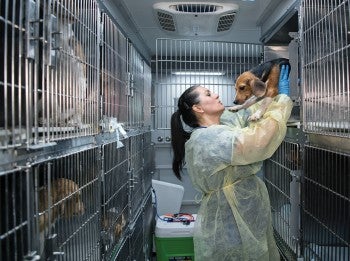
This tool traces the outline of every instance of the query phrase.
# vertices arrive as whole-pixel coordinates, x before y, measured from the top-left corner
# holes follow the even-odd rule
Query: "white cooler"
[[[194,222],[187,223],[185,222],[170,222],[162,220],[157,217],[156,216],[155,238],[155,242],[157,257],[157,261],[164,261],[175,260],[179,261],[183,260],[190,261],[194,261],[193,238]],[[172,214],[179,213],[181,206],[184,190],[183,186],[156,180],[152,180],[152,187],[154,188],[156,196],[152,197],[157,204],[157,213],[163,218],[163,214]],[[196,214],[193,214],[194,219],[196,219]]]

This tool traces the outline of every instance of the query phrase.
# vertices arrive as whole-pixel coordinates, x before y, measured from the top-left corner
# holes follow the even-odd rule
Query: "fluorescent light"
[[[205,71],[174,71],[176,72],[172,72],[172,74],[177,75],[196,75],[213,76],[220,76],[225,75],[225,72],[221,72]]]

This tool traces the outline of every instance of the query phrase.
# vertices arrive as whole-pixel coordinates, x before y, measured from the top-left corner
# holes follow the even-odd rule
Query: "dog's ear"
[[[250,85],[251,85],[253,94],[257,97],[261,97],[265,95],[266,91],[266,84],[264,82],[257,78],[253,78],[255,79],[251,80]]]

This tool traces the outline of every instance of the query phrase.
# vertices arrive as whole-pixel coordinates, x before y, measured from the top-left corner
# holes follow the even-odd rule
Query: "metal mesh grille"
[[[175,31],[176,29],[174,21],[173,16],[169,14],[163,12],[157,11],[158,19],[159,22],[162,28],[167,31]]]
[[[129,43],[129,56],[128,63],[129,61],[128,67],[129,77],[128,82],[129,80],[129,91],[128,95],[129,101],[129,105],[128,109],[129,115],[128,122],[129,126],[134,128],[137,127],[143,127],[144,123],[144,111],[143,113],[144,106],[143,101],[144,103],[144,81],[143,77],[144,73],[144,68],[145,64],[141,56],[133,46]]]
[[[0,106],[1,110],[0,117],[0,148],[19,146],[27,139],[26,126],[26,115],[25,110],[27,102],[25,95],[25,57],[24,53],[25,47],[25,35],[26,31],[24,17],[24,5],[17,1],[7,0],[2,0],[0,11],[0,61]]]
[[[349,31],[350,25],[349,4],[349,0],[338,0],[318,1],[304,0],[302,3],[302,39],[301,43],[303,52],[302,59],[302,67],[304,95],[303,114],[305,131],[309,132],[325,134],[335,136],[350,137],[349,131],[350,125],[350,94],[349,90],[350,82],[349,74],[350,68],[350,38]]]
[[[42,31],[33,24],[29,24],[30,29],[34,29],[35,37],[43,40],[37,45],[36,41],[30,42],[28,52],[33,51],[33,57],[29,57],[30,65],[29,71],[34,77],[29,80],[29,92],[33,94],[31,113],[33,121],[33,143],[44,142],[66,138],[81,136],[89,134],[96,134],[98,130],[99,113],[99,71],[98,67],[99,61],[98,28],[99,14],[97,4],[92,0],[73,1],[63,3],[59,1],[54,1],[49,6],[45,1],[42,6],[42,18],[40,13],[28,18],[42,21],[49,25]]]
[[[227,14],[220,17],[217,28],[217,32],[221,32],[226,31],[230,29],[234,21],[236,13],[229,13],[231,14]]]
[[[100,189],[98,176],[99,162],[97,159],[98,153],[97,148],[70,155],[48,162],[35,166],[34,182],[36,190],[38,221],[38,232],[45,237],[45,243],[41,241],[38,249],[38,253],[55,251],[64,252],[64,256],[58,257],[58,260],[89,259],[100,255],[99,241],[98,226],[100,212],[99,205],[99,199]],[[57,234],[57,248],[50,248],[50,238],[53,234]]]
[[[205,86],[214,92],[219,94],[221,100],[225,106],[232,106],[234,95],[234,83],[237,76],[244,71],[248,70],[257,65],[261,62],[262,45],[250,44],[219,42],[212,42],[166,39],[157,39],[156,44],[156,52],[157,50],[156,63],[155,112],[155,129],[170,129],[170,118],[177,104],[177,100],[183,91],[192,85],[201,84]],[[212,75],[214,72],[221,75]]]
[[[121,148],[117,148],[117,142],[104,145],[103,148],[104,170],[102,186],[103,193],[102,206],[103,211],[102,216],[102,241],[105,254],[108,256],[116,245],[121,241],[128,225],[129,215],[128,193],[129,187],[128,156],[128,151],[129,147],[127,141],[124,141],[125,146]]]
[[[130,237],[131,249],[131,256],[133,260],[143,260],[145,259],[143,247],[139,247],[144,245],[144,235],[143,224],[144,216],[142,211],[135,219],[135,223],[133,225],[132,232]]]
[[[33,242],[34,244],[34,232],[33,227],[29,222],[30,218],[33,213],[34,205],[32,200],[34,191],[26,184],[29,179],[29,171],[22,170],[24,171],[16,171],[4,173],[0,176],[0,200],[1,204],[0,225],[0,254],[1,260],[22,260],[23,256],[27,254],[30,249],[34,249]]]
[[[0,147],[20,146],[27,142],[27,146],[42,144],[62,139],[93,134],[97,133],[98,128],[99,74],[99,55],[98,34],[99,10],[94,0],[74,1],[67,2],[55,1],[27,1],[5,1],[1,2],[0,24],[1,42],[0,94],[0,99],[3,112],[0,119]]]
[[[350,225],[349,221],[350,205],[350,179],[349,175],[350,163],[350,155],[346,154],[341,154],[315,147],[305,146],[305,174],[302,191],[302,213],[301,217],[304,249],[304,256],[309,260],[349,260],[350,238]]]
[[[283,141],[281,145],[272,157],[264,162],[264,178],[269,193],[271,204],[273,220],[273,226],[277,236],[277,242],[279,247],[284,250],[284,255],[289,256],[288,260],[294,260],[297,255],[297,240],[299,237],[299,224],[298,220],[299,212],[297,209],[299,208],[299,186],[295,177],[300,177],[301,161],[299,151],[299,145],[293,142]]]
[[[131,260],[130,253],[130,242],[129,238],[126,238],[122,243],[118,251],[113,258],[112,256],[111,259],[113,260],[122,260],[129,261]]]
[[[130,173],[131,177],[130,188],[131,210],[132,215],[134,218],[142,202],[143,192],[143,146],[142,135],[136,135],[131,137],[130,138]]]
[[[151,143],[151,132],[146,132],[143,136],[143,163],[144,161],[143,168],[143,193],[145,194],[149,191],[150,191],[152,184],[152,176],[154,173],[155,166],[154,163],[154,158],[155,156],[154,151],[154,147]]]
[[[1,215],[1,234],[0,239],[1,243],[0,256],[6,260],[21,260],[28,255],[28,259],[32,258],[35,253],[43,259],[50,258],[53,252],[61,252],[65,255],[57,257],[58,260],[93,259],[100,256],[99,237],[98,231],[99,227],[99,201],[100,189],[98,179],[98,171],[97,148],[61,157],[25,168],[21,171],[1,173],[0,180],[1,206],[4,210]]]
[[[106,14],[103,14],[102,21],[103,19],[103,31],[102,52],[101,91],[103,98],[103,110],[102,115],[109,117],[113,117],[118,119],[118,121],[123,123],[127,122],[127,90],[127,60],[128,44],[126,38]]]

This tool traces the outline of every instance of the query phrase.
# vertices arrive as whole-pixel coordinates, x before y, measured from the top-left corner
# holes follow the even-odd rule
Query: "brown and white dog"
[[[46,234],[50,234],[53,227],[56,221],[60,218],[65,218],[67,219],[72,217],[75,215],[80,215],[85,213],[84,205],[81,199],[81,192],[78,185],[73,181],[69,179],[62,178],[54,180],[51,184],[49,192],[48,186],[40,187],[38,195],[39,221],[40,243],[40,254],[43,254],[45,238]]]
[[[247,108],[262,99],[263,100],[259,109],[253,114],[248,119],[252,121],[255,121],[261,118],[264,114],[268,106],[272,101],[272,98],[278,94],[278,88],[280,72],[281,65],[289,65],[288,75],[290,71],[290,64],[288,59],[284,58],[279,58],[261,64],[248,71],[244,72],[237,78],[235,86],[236,91],[236,95],[234,101],[235,106],[228,108],[231,111],[236,111]]]

